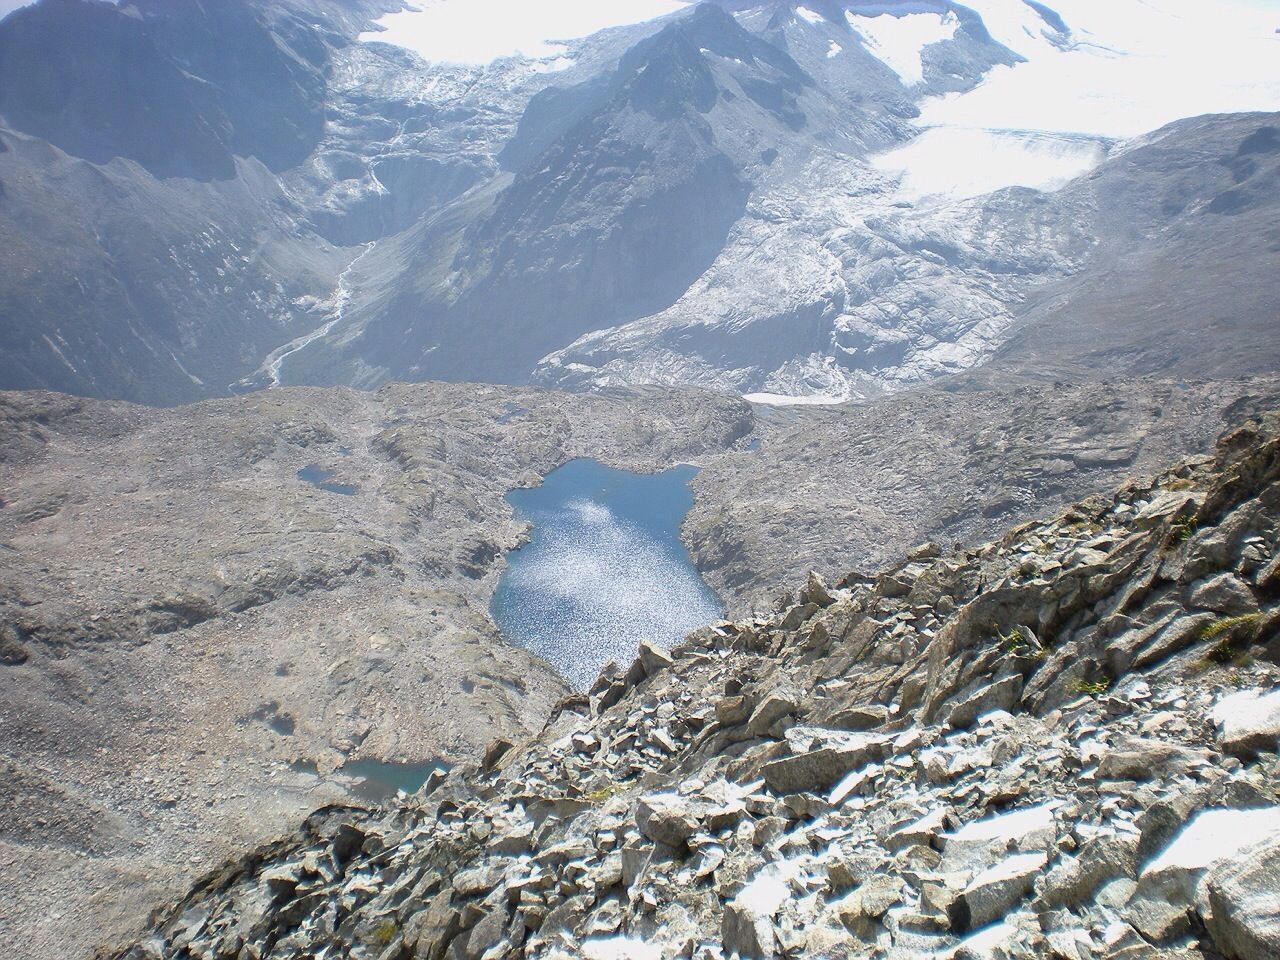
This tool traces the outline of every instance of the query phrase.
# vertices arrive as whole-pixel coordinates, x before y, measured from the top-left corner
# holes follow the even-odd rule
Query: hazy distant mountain
[[[565,55],[543,61],[514,57],[479,66],[428,64],[399,47],[355,39],[395,3],[373,0],[130,0],[43,0],[0,21],[0,337],[0,384],[169,403],[284,382],[373,384],[391,379],[489,380],[594,387],[647,382],[704,384],[735,392],[830,397],[862,396],[971,371],[1002,349],[1000,364],[1072,375],[1112,355],[1114,368],[1175,371],[1208,362],[1195,334],[1205,307],[1232,331],[1220,364],[1271,370],[1275,298],[1242,278],[1276,271],[1277,252],[1265,236],[1274,217],[1272,117],[1196,121],[1131,143],[1101,101],[1097,129],[1080,131],[1061,102],[1033,112],[1037,130],[1010,128],[1011,88],[1046,97],[1059,62],[1070,64],[1084,93],[1153,58],[1102,49],[1097,21],[1075,22],[1074,7],[992,0],[973,3],[727,0],[569,43]],[[1110,16],[1139,45],[1148,20],[1127,24],[1132,4],[1117,4]],[[1149,349],[1138,343],[1153,316],[1177,332]]]

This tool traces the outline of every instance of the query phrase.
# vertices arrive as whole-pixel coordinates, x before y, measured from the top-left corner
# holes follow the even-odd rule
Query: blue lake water
[[[698,470],[684,465],[657,475],[638,475],[584,459],[572,461],[548,475],[539,488],[514,490],[507,497],[519,518],[533,524],[529,542],[507,556],[507,566],[491,603],[491,614],[506,638],[546,658],[577,689],[589,687],[609,660],[629,665],[642,639],[667,647],[723,615],[723,604],[700,576],[680,538],[680,525],[693,503],[689,483]]]
[[[323,469],[317,465],[313,464],[298,471],[297,475],[298,479],[324,491],[345,496],[353,496],[359,491],[356,486],[331,482],[335,475],[334,471]]]
[[[407,763],[393,763],[374,760],[355,760],[336,770],[333,775],[350,784],[349,789],[357,797],[376,802],[382,802],[396,796],[400,790],[408,794],[416,793],[423,785],[434,771],[448,772],[449,765],[441,762]],[[297,772],[319,778],[316,764],[310,761],[297,761],[290,765]]]

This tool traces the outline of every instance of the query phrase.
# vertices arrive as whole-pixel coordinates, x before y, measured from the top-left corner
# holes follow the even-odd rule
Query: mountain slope
[[[988,383],[1000,378],[1109,377],[1123,375],[1232,376],[1276,369],[1280,356],[1280,289],[1265,279],[1280,273],[1280,114],[1186,120],[1147,137],[1054,200],[1065,207],[1082,206],[1095,212],[1097,246],[1086,268],[1076,276],[1034,294],[1007,345],[975,376]]]
[[[1052,193],[1014,188],[954,204],[903,209],[878,173],[842,167],[838,157],[816,157],[803,180],[754,201],[717,263],[668,312],[587,336],[543,361],[537,376],[541,382],[580,386],[639,381],[703,380],[741,391],[864,396],[978,368],[1012,335],[1020,336],[1018,351],[1031,354],[1020,366],[1047,379],[1176,372],[1194,376],[1274,370],[1275,284],[1242,281],[1272,274],[1280,267],[1273,234],[1280,194],[1268,187],[1276,174],[1271,137],[1280,116],[1255,114],[1184,121],[1116,150],[1096,171]],[[1165,354],[1159,361],[1141,358],[1143,337]],[[1100,366],[1076,344],[1117,357]],[[992,367],[988,385],[1011,372],[1009,363]],[[1204,325],[1230,319],[1220,336]]]
[[[814,82],[787,54],[752,35],[715,7],[703,6],[630,50],[610,77],[536,99],[502,158],[513,171],[511,183],[495,183],[488,202],[466,198],[441,229],[428,228],[389,250],[382,258],[404,277],[390,297],[354,314],[359,333],[345,339],[342,349],[353,364],[381,366],[389,376],[524,381],[539,358],[590,329],[655,313],[678,298],[719,253],[730,227],[741,217],[754,179],[774,163],[786,164],[810,138],[838,136],[838,130],[809,118]],[[848,122],[863,138],[893,135],[873,113]],[[502,351],[488,350],[489,336],[504,344]],[[536,120],[555,117],[550,132]]]
[[[394,379],[487,380],[592,389],[642,383],[710,385],[725,391],[827,400],[870,396],[973,372],[1015,337],[990,378],[1272,371],[1273,285],[1243,282],[1275,272],[1273,115],[1247,114],[1180,122],[1139,139],[1116,140],[1112,114],[1161,88],[1178,57],[1217,55],[1234,38],[1241,68],[1225,62],[1188,95],[1188,104],[1251,103],[1273,83],[1263,16],[1228,10],[1197,39],[1165,5],[1123,1],[1106,18],[1088,4],[795,2],[713,3],[569,43],[552,59],[505,58],[486,65],[427,64],[397,46],[358,40],[390,5],[379,0],[234,0],[227,4],[43,0],[0,23],[0,218],[7,250],[0,321],[19,346],[0,368],[0,383],[171,403],[282,382],[372,386]],[[1010,127],[1018,77],[1047,102],[1028,130]],[[1081,127],[1057,88],[1096,91],[1104,118]],[[1158,96],[1134,115],[1171,115]],[[1129,84],[1103,96],[1108,75]],[[1148,317],[1169,335],[1150,339]]]

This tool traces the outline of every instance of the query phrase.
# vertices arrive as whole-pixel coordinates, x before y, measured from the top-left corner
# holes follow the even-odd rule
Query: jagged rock
[[[409,942],[416,941],[416,957],[422,960],[442,960],[451,942],[461,930],[461,912],[453,905],[451,892],[446,890],[436,895],[427,908],[413,915],[406,925]]]
[[[942,549],[937,543],[927,542],[916,546],[907,551],[907,560],[915,562],[933,560],[942,556]]]
[[[1013,906],[1028,894],[1047,862],[1047,856],[1042,853],[1026,853],[1013,855],[978,874],[950,905],[949,915],[952,928],[960,933],[983,926],[1005,916]]]
[[[686,798],[673,794],[658,794],[642,797],[636,806],[636,822],[642,833],[651,839],[672,847],[682,846],[699,828],[699,819],[694,805]]]
[[[637,657],[643,666],[646,677],[652,677],[664,670],[670,668],[674,661],[668,652],[646,641],[640,644]]]
[[[1140,874],[1138,888],[1126,915],[1151,942],[1166,943],[1189,929],[1200,880],[1218,865],[1233,861],[1252,848],[1280,840],[1280,806],[1253,810],[1208,810],[1197,815]]]
[[[748,905],[736,902],[731,902],[724,907],[721,937],[724,948],[729,954],[745,958],[771,958],[777,956],[777,941],[773,925],[770,919],[757,913]]]
[[[773,918],[791,895],[786,882],[776,867],[770,865],[761,870],[725,907],[721,931],[725,950],[745,958],[771,958],[777,955],[778,941]]]
[[[717,720],[720,724],[727,727],[738,726],[746,722],[752,713],[752,704],[748,698],[741,696],[729,696],[715,701],[715,712]]]
[[[1276,555],[1257,572],[1254,582],[1261,590],[1273,590],[1280,585],[1280,555]]]
[[[947,722],[954,728],[965,728],[971,726],[979,716],[994,710],[1010,710],[1017,702],[1023,690],[1023,678],[1019,675],[1015,675],[984,686],[975,691],[952,707],[947,714]]]
[[[840,711],[832,716],[827,722],[832,727],[853,732],[860,732],[873,730],[885,724],[889,718],[889,709],[879,704],[868,705]]]
[[[856,769],[881,756],[893,739],[872,734],[850,734],[837,731],[821,731],[803,752],[766,763],[762,771],[765,781],[771,789],[784,794],[806,791],[820,791],[832,786],[850,771]],[[798,728],[788,732],[789,739]],[[801,742],[797,737],[793,744]]]
[[[1207,882],[1209,913],[1205,923],[1215,945],[1225,956],[1239,960],[1273,960],[1280,955],[1280,838],[1251,850],[1239,859],[1221,864],[1212,871]]]
[[[1047,803],[1012,811],[968,824],[943,839],[944,866],[949,869],[984,868],[995,862],[1006,850],[1029,852],[1049,849],[1057,839],[1057,818],[1054,813],[1060,808],[1057,803]]]
[[[490,743],[485,752],[481,767],[482,771],[490,771],[496,769],[502,758],[507,755],[514,745],[510,740],[500,738]]]
[[[1131,880],[1136,876],[1138,841],[1137,837],[1101,836],[1088,841],[1078,857],[1065,858],[1045,876],[1040,896],[1049,907],[1066,906],[1076,908],[1089,901],[1095,892],[1103,883],[1120,878]]]
[[[1186,773],[1199,764],[1212,762],[1212,755],[1204,751],[1193,751],[1179,746],[1150,739],[1129,737],[1123,739],[1103,757],[1098,767],[1098,776],[1106,780],[1131,780],[1140,781]]]
[[[885,837],[883,843],[886,849],[895,852],[914,845],[934,846],[952,818],[950,811],[944,808],[938,808],[921,818],[895,830]]]
[[[879,875],[870,878],[836,904],[836,911],[844,925],[852,932],[866,939],[874,938],[874,927],[890,908],[901,901],[902,879],[893,876]]]
[[[815,605],[819,607],[827,607],[835,602],[822,578],[815,572],[810,571],[805,585],[800,592],[799,599],[801,605]]]
[[[798,705],[794,697],[781,693],[771,693],[754,710],[747,723],[747,733],[753,736],[763,736],[773,728],[777,722],[791,715],[796,711]]]
[[[1257,600],[1247,585],[1232,573],[1221,573],[1216,576],[1203,580],[1191,585],[1188,603],[1196,608],[1215,611],[1228,615],[1241,615],[1255,612],[1258,608]]]

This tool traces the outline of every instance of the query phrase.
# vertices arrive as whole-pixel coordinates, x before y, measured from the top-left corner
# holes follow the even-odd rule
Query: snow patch
[[[564,71],[574,66],[577,62],[575,58],[566,56],[558,56],[546,60],[536,61],[533,65],[533,70],[537,73],[551,73]]]
[[[736,903],[744,907],[755,916],[772,918],[786,901],[792,896],[789,881],[799,876],[800,871],[797,865],[789,860],[767,865],[737,894]]]
[[[1143,871],[1143,877],[1152,876],[1168,871],[1195,872],[1206,870],[1219,862],[1238,856],[1242,851],[1280,835],[1280,806],[1248,810],[1216,809],[1200,812]]]
[[[953,13],[909,13],[901,16],[886,14],[875,16],[865,16],[847,12],[846,16],[850,26],[864,39],[870,52],[892,69],[908,85],[921,83],[923,79],[922,53],[928,45],[953,38],[960,21]]]
[[[1224,740],[1233,741],[1256,730],[1272,728],[1280,716],[1280,691],[1265,693],[1260,690],[1246,690],[1221,698],[1213,709],[1212,718]]]
[[[796,14],[811,24],[818,24],[822,22],[824,18],[819,14],[805,7],[801,6],[796,8]]]
[[[974,90],[927,101],[922,107],[921,125],[1017,130],[1066,131],[1116,138],[1134,137],[1181,118],[1209,113],[1274,110],[1280,101],[1280,37],[1275,34],[1275,5],[1249,0],[1217,0],[1211,13],[1194,0],[1055,0],[1050,5],[1071,30],[1071,42],[1064,46],[1051,40],[1044,17],[1021,0],[983,0],[971,3],[994,38],[1024,58],[1025,62],[994,67]]]
[[[743,395],[743,399],[750,403],[774,406],[831,405],[847,402],[850,397],[844,396],[816,394],[818,395],[798,396],[759,392]]]
[[[564,54],[563,41],[585,37],[607,28],[641,22],[688,8],[683,0],[553,0],[531,3],[526,0],[416,0],[417,5],[382,17],[375,23],[382,29],[361,34],[359,40],[389,43],[407,48],[429,61],[484,65],[502,57],[520,55],[538,60]]]
[[[914,202],[930,197],[960,199],[981,196],[1006,187],[1020,186],[1043,190],[1054,190],[1095,168],[1106,157],[1106,145],[1103,139],[1032,132],[947,127],[929,128],[905,145],[872,158],[875,168],[900,177],[899,193]]]
[[[832,41],[827,52],[827,58],[830,59],[839,55],[843,49],[839,43]]]
[[[583,941],[582,946],[584,955],[590,960],[661,960],[663,953],[661,947],[628,937],[619,936],[613,938]]]

